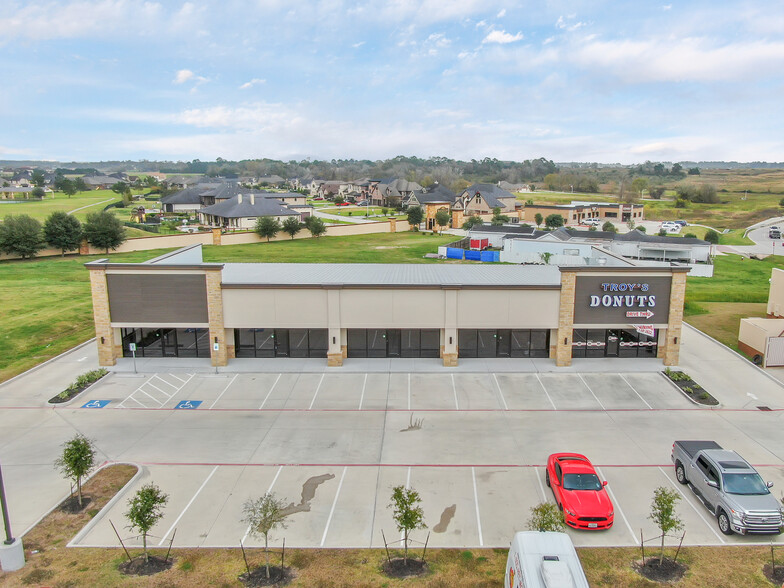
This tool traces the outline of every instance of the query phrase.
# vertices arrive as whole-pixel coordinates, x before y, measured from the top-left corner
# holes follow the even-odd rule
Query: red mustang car
[[[608,482],[600,480],[589,460],[584,455],[573,453],[558,453],[548,456],[546,471],[546,483],[552,490],[558,507],[563,511],[565,523],[571,527],[578,529],[609,529],[614,523],[614,508],[605,488]]]

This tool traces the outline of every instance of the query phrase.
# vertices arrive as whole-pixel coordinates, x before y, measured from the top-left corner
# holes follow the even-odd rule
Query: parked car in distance
[[[590,226],[593,225],[597,225],[601,224],[601,220],[598,218],[585,218],[587,219],[583,219],[582,224]]]
[[[316,201],[323,201],[324,199],[324,198],[320,196],[313,197],[313,200]]]
[[[716,516],[719,529],[724,535],[755,533],[782,533],[782,504],[769,492],[772,482],[765,483],[755,469],[736,452],[723,449],[719,444],[713,441],[674,441],[672,448],[671,459],[674,465],[676,478],[680,484],[688,484],[712,514]]]
[[[781,231],[779,227],[777,226],[772,226],[770,227],[769,228],[769,238],[774,239],[780,239],[781,237]]]
[[[358,206],[369,206],[369,201],[365,200],[362,200],[355,203]]]
[[[682,227],[688,226],[688,222],[684,220],[675,220],[677,221],[673,221]]]
[[[548,588],[553,587],[588,588],[588,582],[573,544],[568,533],[529,531],[516,533],[511,543],[507,560],[504,583],[504,588]]]
[[[578,529],[600,530],[612,527],[614,519],[614,508],[606,490],[607,481],[601,481],[590,461],[584,455],[573,453],[558,453],[548,456],[545,479],[547,486],[551,488],[557,505],[564,512],[564,521],[568,526]]]

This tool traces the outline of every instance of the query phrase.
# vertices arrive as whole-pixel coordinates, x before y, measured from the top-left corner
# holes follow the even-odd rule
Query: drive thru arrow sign
[[[626,318],[644,318],[649,319],[654,316],[654,312],[650,310],[643,311],[626,311]]]

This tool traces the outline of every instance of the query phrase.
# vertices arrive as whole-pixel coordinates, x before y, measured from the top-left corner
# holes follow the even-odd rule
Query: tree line
[[[5,217],[0,227],[0,252],[21,257],[23,259],[30,259],[47,246],[60,250],[63,256],[66,252],[77,250],[83,240],[98,248],[105,249],[107,253],[111,249],[115,249],[127,239],[125,230],[118,218],[106,211],[88,214],[84,225],[73,216],[61,211],[52,212],[43,224],[28,215],[10,215]]]

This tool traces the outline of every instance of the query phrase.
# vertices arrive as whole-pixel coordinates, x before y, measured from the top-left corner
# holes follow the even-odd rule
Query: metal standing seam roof
[[[222,284],[226,286],[237,285],[315,286],[426,287],[454,286],[461,287],[559,287],[561,280],[559,268],[553,266],[491,265],[379,264],[302,264],[282,263],[278,264],[238,263],[225,263],[222,274]]]

